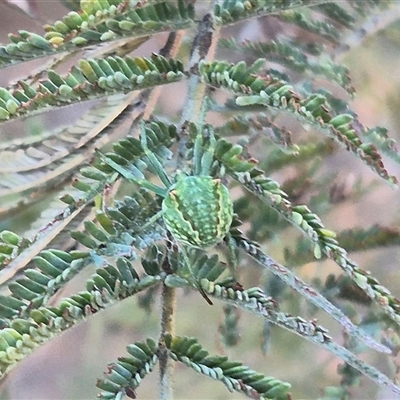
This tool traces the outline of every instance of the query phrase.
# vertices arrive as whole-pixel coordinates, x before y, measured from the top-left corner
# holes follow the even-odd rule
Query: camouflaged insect
[[[221,183],[220,179],[216,179],[209,176],[186,176],[179,179],[169,190],[162,204],[163,216],[166,226],[176,240],[188,245],[200,248],[205,248],[213,246],[220,242],[227,234],[231,225],[233,216],[233,206],[228,189]]]

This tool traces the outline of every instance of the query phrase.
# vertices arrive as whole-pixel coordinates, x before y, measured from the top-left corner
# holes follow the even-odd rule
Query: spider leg
[[[214,132],[211,126],[207,126],[208,133],[209,137],[209,144],[208,146],[203,152],[200,163],[200,175],[205,176],[209,176],[211,171],[211,169],[214,159],[215,144],[216,142],[214,134]]]
[[[163,209],[151,217],[145,224],[141,226],[138,232],[140,232],[146,229],[155,223],[157,220],[161,218],[164,213]]]
[[[234,279],[237,279],[237,272],[238,258],[237,254],[238,250],[235,242],[230,233],[228,232],[225,239],[228,247],[228,263],[229,269],[231,274]]]
[[[194,143],[193,153],[194,175],[203,176],[209,176],[212,164],[214,160],[214,152],[216,140],[215,141],[214,133],[211,127],[207,127],[208,132],[209,136],[209,145],[205,149],[205,143],[203,135],[203,131],[199,131],[196,136]]]
[[[213,303],[204,291],[196,277],[191,267],[191,263],[190,258],[186,249],[184,246],[180,246],[185,263],[188,270],[193,279],[193,282],[196,287],[199,291],[202,296],[206,301],[209,305],[213,305]]]
[[[166,190],[144,179],[137,177],[134,173],[122,166],[117,163],[98,150],[95,151],[100,157],[103,162],[108,165],[126,179],[139,185],[165,198],[166,196]]]
[[[145,154],[148,159],[151,166],[159,177],[162,182],[168,189],[172,184],[164,168],[157,158],[149,148],[147,144],[147,138],[145,122],[141,121],[141,133],[140,138],[141,146]]]

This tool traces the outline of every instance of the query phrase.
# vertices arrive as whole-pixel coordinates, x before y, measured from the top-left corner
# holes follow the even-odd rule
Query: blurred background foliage
[[[136,298],[131,298],[97,315],[89,321],[69,331],[37,351],[20,364],[1,387],[0,399],[75,399],[94,398],[97,392],[94,383],[103,371],[106,363],[124,353],[126,343],[154,335],[158,326],[158,303],[152,311],[138,307]],[[222,321],[221,304],[210,307],[192,296],[181,294],[179,298],[177,331],[202,338],[203,345],[215,353],[222,351],[257,370],[267,373],[269,365],[273,365],[274,375],[293,383],[293,398],[313,399],[321,396],[320,388],[337,384],[340,378],[336,371],[340,360],[323,350],[279,328],[268,326],[248,314],[232,315],[232,319],[239,318],[240,338],[237,346],[221,350],[221,338],[212,321]],[[271,173],[299,204],[309,204],[314,211],[320,215],[328,228],[340,232],[358,227],[386,226],[396,232],[400,230],[398,194],[349,153],[340,149],[304,165],[297,164],[275,171],[271,166]],[[349,68],[357,95],[350,105],[366,126],[386,126],[394,139],[399,140],[400,108],[400,21],[389,25],[343,55],[341,61]],[[8,43],[7,34],[21,28],[42,33],[41,25],[60,18],[76,5],[71,1],[42,0],[8,3],[3,0],[0,4],[0,43]],[[254,224],[249,234],[254,240],[269,239],[268,252],[279,261],[293,267],[302,278],[322,285],[330,273],[340,275],[339,268],[332,261],[308,262],[299,268],[297,249],[288,243],[296,243],[299,236],[295,230],[282,223],[281,230],[272,232]],[[351,253],[352,257],[365,269],[370,271],[384,285],[390,288],[396,297],[400,297],[399,241],[388,247]],[[319,323],[329,328],[331,335],[341,342],[342,329],[327,316],[315,310],[293,291],[283,287],[279,280],[261,275],[257,267],[248,261],[248,273],[242,283],[249,286],[269,281],[270,289],[286,300],[287,312],[318,318]],[[224,387],[206,379],[202,379],[186,368],[178,367],[175,388],[176,399],[240,399],[242,395],[229,393]],[[72,118],[77,119],[84,110],[80,105],[0,126],[0,141],[9,139],[9,134],[34,135],[44,127],[65,126]],[[266,34],[276,35],[282,27],[272,19],[264,18],[260,20],[241,23],[227,29],[226,37],[233,31],[238,40],[254,40]],[[7,229],[23,233],[46,207],[46,202],[39,202],[14,215],[1,215],[0,230]],[[178,85],[164,87],[159,105],[162,112],[179,115],[184,99],[185,90]],[[394,396],[364,378],[361,388],[354,388],[353,399],[375,398],[388,400]],[[26,64],[1,71],[0,85],[4,86],[29,72]],[[144,380],[138,391],[139,397],[143,399],[157,398],[157,386],[152,378]],[[140,56],[160,49],[167,35],[158,35],[134,52]],[[288,121],[293,141],[297,144],[310,136]],[[69,284],[63,296],[83,289],[84,276],[80,275]],[[379,356],[369,356],[368,361],[372,362],[388,373],[394,367]],[[276,215],[270,210],[259,219],[264,227],[266,221],[277,221]],[[396,166],[388,159],[384,159],[390,171],[396,171]],[[265,148],[258,147],[253,151],[267,151],[269,141],[265,139]],[[342,247],[350,248],[344,233]],[[19,6],[31,13],[32,18],[20,11]],[[113,336],[113,347],[107,346],[109,336]],[[260,347],[265,351],[264,358],[259,357]],[[313,172],[318,165],[318,173],[314,176]],[[256,209],[258,200],[252,199]],[[87,278],[92,271],[85,271]]]

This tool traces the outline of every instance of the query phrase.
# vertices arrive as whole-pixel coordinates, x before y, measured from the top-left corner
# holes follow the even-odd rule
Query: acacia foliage
[[[210,329],[219,330],[225,345],[236,345],[240,339],[238,309],[259,316],[266,322],[260,336],[266,349],[272,323],[335,354],[344,362],[338,372],[342,377],[327,387],[320,387],[325,398],[348,398],[362,374],[399,395],[400,389],[391,378],[358,357],[359,348],[349,339],[343,346],[308,314],[307,319],[281,311],[293,302],[295,292],[342,325],[347,335],[384,354],[392,364],[400,316],[399,300],[371,274],[355,263],[346,251],[384,247],[398,243],[399,233],[397,227],[362,227],[337,234],[324,226],[321,217],[299,199],[309,196],[319,211],[333,207],[335,201],[326,197],[326,187],[334,185],[334,175],[318,176],[325,157],[346,150],[366,165],[380,179],[395,187],[398,179],[385,167],[384,156],[400,163],[394,141],[383,127],[366,128],[349,105],[355,93],[348,70],[335,59],[335,51],[345,44],[345,37],[371,19],[386,15],[388,4],[377,1],[352,2],[242,0],[217,2],[206,11],[189,1],[81,1],[79,7],[54,23],[45,25],[43,34],[20,30],[9,35],[9,42],[0,47],[0,69],[41,59],[42,65],[25,78],[0,89],[0,122],[34,117],[69,105],[95,103],[64,128],[42,129],[38,135],[9,140],[0,145],[0,214],[17,213],[39,199],[48,203],[47,210],[38,217],[30,232],[15,233],[10,229],[0,232],[1,281],[7,292],[0,296],[0,371],[3,377],[24,358],[53,338],[106,308],[130,297],[140,297],[139,305],[149,311],[158,292],[162,292],[162,327],[157,340],[146,338],[127,345],[127,354],[110,364],[104,378],[98,381],[101,398],[135,397],[141,382],[159,362],[161,371],[161,397],[165,398],[166,367],[178,362],[251,398],[284,399],[296,392],[296,386],[275,377],[273,364],[264,374],[222,355],[210,356],[196,338],[174,333],[165,321],[175,315],[165,294],[188,288],[201,293],[210,302],[223,302],[223,322],[209,321]],[[153,183],[162,168],[171,183],[180,177],[205,171],[231,188],[235,214],[229,233],[220,244],[206,250],[185,247],[173,238],[161,219],[153,218],[160,211],[164,191]],[[157,99],[157,88],[186,81],[188,88],[181,118],[156,112],[151,104]],[[224,36],[227,28],[244,20],[275,24],[276,38],[243,42]],[[315,280],[312,285],[300,278],[300,268],[310,262],[321,262],[329,258],[336,263],[344,275],[328,275],[325,282]],[[53,303],[71,280],[89,268],[96,268],[82,291]],[[156,34],[168,32],[168,39],[160,52],[141,57],[134,52]],[[247,287],[250,260],[267,272],[258,287]],[[278,263],[265,249],[278,237],[285,251]],[[274,179],[271,174],[296,166],[294,179]],[[287,243],[288,227],[296,227],[303,236]],[[60,66],[72,56],[80,59],[65,74]],[[225,122],[211,125],[208,116],[217,111]],[[191,50],[188,55],[179,39],[184,30]],[[241,57],[239,61],[224,57],[227,49]],[[297,121],[298,127],[291,133],[284,121]],[[357,303],[366,306],[361,312],[355,309]],[[298,267],[293,272],[283,264]],[[299,132],[312,131],[307,138]]]

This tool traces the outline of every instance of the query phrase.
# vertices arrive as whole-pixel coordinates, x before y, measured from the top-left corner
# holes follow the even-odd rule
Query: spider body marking
[[[177,241],[193,247],[202,248],[206,248],[211,247],[219,243],[227,234],[231,225],[233,216],[233,205],[227,188],[222,184],[220,179],[216,179],[209,176],[185,176],[178,179],[176,183],[172,185],[162,204],[163,218],[167,228]]]

